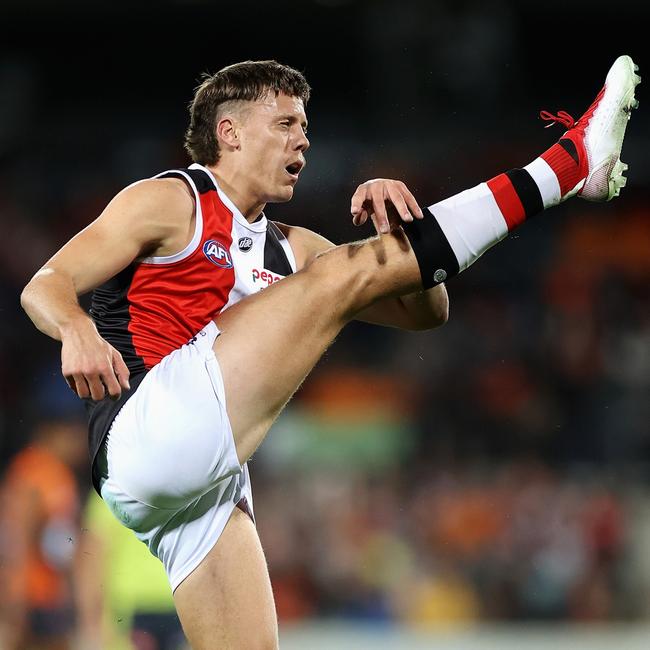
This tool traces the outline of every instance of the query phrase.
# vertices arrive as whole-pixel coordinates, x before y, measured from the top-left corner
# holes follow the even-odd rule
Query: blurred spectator
[[[80,650],[180,650],[186,647],[185,638],[175,610],[171,591],[163,566],[131,532],[120,524],[96,492],[92,491],[88,499],[83,519],[83,527],[76,558],[76,576],[79,640]]]
[[[293,508],[285,510],[286,488],[258,479],[258,524],[266,549],[280,617],[285,622],[316,616],[332,616],[377,621],[400,621],[416,625],[463,624],[477,619],[606,620],[626,614],[619,603],[622,586],[618,578],[623,565],[627,528],[622,497],[592,481],[590,474],[563,477],[537,461],[518,461],[505,464],[432,469],[429,477],[414,472],[407,481],[401,481],[396,467],[376,479],[363,470],[341,473],[313,468],[291,472]]]
[[[83,422],[58,419],[42,421],[36,426],[31,443],[16,455],[7,468],[0,490],[0,582],[3,586],[0,596],[0,646],[5,650],[65,650],[69,648],[74,621],[71,581],[72,561],[77,540],[79,501],[74,471],[86,462],[86,432]]]

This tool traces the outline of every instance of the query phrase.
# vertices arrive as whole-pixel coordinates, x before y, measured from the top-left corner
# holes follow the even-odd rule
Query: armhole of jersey
[[[216,178],[210,169],[197,163],[193,163],[188,169],[196,170],[200,170],[206,174],[210,181],[210,185],[215,189],[222,204],[231,212],[233,220],[248,230],[258,233],[262,233],[266,231],[269,221],[263,213],[263,219],[250,223],[246,219],[242,214],[239,209],[222,189],[219,184]]]
[[[190,176],[181,170],[169,170],[152,177],[155,178],[160,178],[166,175],[182,176],[193,191],[195,198],[195,230],[192,239],[185,248],[177,253],[166,256],[154,256],[143,259],[141,263],[146,264],[169,264],[178,262],[183,260],[190,256],[197,248],[201,240],[203,232],[203,221],[201,204],[199,192]]]
[[[287,238],[282,231],[275,222],[269,221],[272,225],[277,236],[278,240],[282,247],[284,251],[290,266],[295,274],[297,270],[297,265],[295,257],[293,251],[289,242]]]

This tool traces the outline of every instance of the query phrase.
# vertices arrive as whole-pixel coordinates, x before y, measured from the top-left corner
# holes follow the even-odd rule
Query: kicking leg
[[[428,288],[467,268],[481,255],[529,217],[543,209],[551,207],[577,193],[590,200],[605,201],[617,195],[625,180],[622,175],[624,167],[619,158],[630,110],[635,106],[634,89],[639,80],[632,59],[623,55],[611,67],[604,88],[577,123],[563,112],[556,119],[570,127],[557,144],[524,168],[513,170],[430,207],[431,217],[404,225],[404,229],[368,241],[332,248],[305,269],[226,310],[215,320],[222,333],[213,345],[223,373],[227,405],[239,458],[242,462],[248,459],[288,400],[346,322],[378,298],[409,293],[421,288]]]

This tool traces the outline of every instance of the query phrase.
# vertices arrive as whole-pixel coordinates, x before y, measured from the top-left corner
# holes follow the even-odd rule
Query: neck
[[[239,210],[246,220],[250,223],[254,222],[262,212],[266,204],[257,199],[248,188],[248,184],[243,175],[235,170],[230,170],[224,167],[211,166],[207,166],[216,179],[220,187]]]

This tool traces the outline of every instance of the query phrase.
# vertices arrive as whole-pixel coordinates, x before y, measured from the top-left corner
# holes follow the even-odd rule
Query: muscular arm
[[[435,328],[445,323],[448,316],[448,296],[445,288],[442,284],[426,291],[421,291],[395,298],[386,298],[379,300],[358,314],[357,320],[409,330],[423,330]],[[335,245],[329,240],[305,228],[277,223],[278,227],[282,230],[292,247],[295,256],[298,269],[302,268],[319,254]]]
[[[128,388],[128,371],[119,353],[99,336],[91,319],[80,307],[77,297],[93,289],[123,269],[140,256],[153,253],[162,254],[182,249],[191,236],[193,201],[181,180],[166,179],[144,181],[126,188],[115,197],[97,219],[63,246],[35,275],[22,292],[21,304],[38,329],[62,343],[62,369],[67,381],[80,397],[104,398],[105,389],[113,397],[119,396],[122,388]]]

